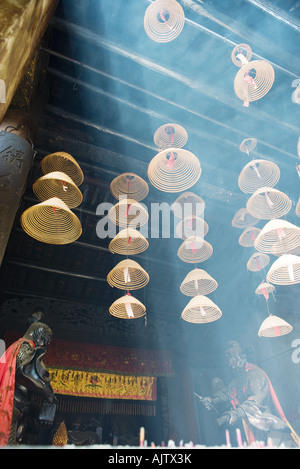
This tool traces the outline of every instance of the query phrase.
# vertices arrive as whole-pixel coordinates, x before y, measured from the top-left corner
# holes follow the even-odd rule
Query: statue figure
[[[244,430],[248,445],[258,440],[267,443],[268,439],[271,439],[273,445],[278,445],[283,444],[288,447],[292,447],[300,441],[297,435],[288,422],[285,416],[269,379],[265,372],[261,368],[247,362],[247,358],[237,341],[230,341],[225,353],[225,359],[233,373],[233,379],[227,388],[221,379],[215,378],[212,382],[213,397],[201,397],[195,393],[207,410],[214,409],[218,416],[217,421],[219,425],[227,425],[227,427],[238,426]],[[273,404],[277,412],[273,414],[270,409]]]
[[[24,336],[12,344],[6,351],[0,359],[0,446],[13,445],[21,442],[26,423],[26,416],[29,406],[29,400],[31,392],[37,393],[42,395],[44,402],[41,408],[38,420],[40,425],[48,426],[52,424],[54,419],[57,401],[50,383],[50,379],[49,374],[44,364],[43,359],[52,338],[52,332],[50,328],[42,322],[44,313],[38,312],[32,316],[31,323]]]

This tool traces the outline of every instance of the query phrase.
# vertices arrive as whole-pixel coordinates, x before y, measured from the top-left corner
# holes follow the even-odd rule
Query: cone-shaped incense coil
[[[174,0],[156,0],[150,4],[145,13],[144,20],[144,28],[147,35],[156,42],[163,43],[172,41],[180,34],[184,26],[185,20],[184,12],[180,4]]]
[[[291,325],[282,319],[276,316],[272,315],[269,316],[263,321],[258,332],[258,336],[263,337],[277,337],[285,335],[291,332],[293,329]]]
[[[45,175],[36,180],[33,185],[33,191],[38,198],[42,201],[44,201],[55,196],[62,200],[70,208],[74,208],[81,204],[83,197],[81,192],[78,187],[68,175],[64,173],[60,172],[53,172]]]
[[[194,263],[203,262],[212,256],[213,250],[212,246],[206,241],[199,237],[193,236],[193,237],[186,239],[179,248],[177,254],[180,259],[184,262],[189,263]]]
[[[300,247],[300,227],[297,226],[289,222],[279,219],[281,220],[272,220],[267,223],[261,231],[257,237],[254,244],[255,249],[261,252],[273,254],[279,254],[286,253],[299,247]]]
[[[259,271],[265,267],[267,266],[270,261],[270,260],[269,256],[265,254],[255,253],[250,257],[250,258],[247,263],[247,269],[250,271],[255,272]]]
[[[144,225],[148,222],[149,216],[148,212],[145,207],[133,199],[124,198],[110,209],[108,212],[108,216],[111,221],[118,226],[125,227],[137,228]]]
[[[187,274],[185,278],[181,284],[180,289],[181,293],[187,296],[206,295],[210,294],[217,289],[218,283],[205,271],[201,269],[194,269]]]
[[[203,199],[199,196],[191,192],[185,192],[179,196],[172,205],[172,211],[175,217],[179,218],[182,220],[192,216],[196,217],[200,217],[204,213],[205,207],[205,203]]]
[[[197,295],[190,300],[188,304],[184,309],[181,315],[182,319],[188,322],[200,324],[201,323],[209,323],[215,321],[221,317],[222,313],[218,306],[213,303],[207,296]]]
[[[269,294],[270,293],[274,292],[275,288],[274,286],[269,283],[265,282],[263,282],[256,288],[255,293],[258,295],[264,295],[267,301]]]
[[[208,233],[209,228],[207,223],[202,218],[196,217],[188,217],[180,221],[176,227],[176,234],[178,238],[185,239],[189,238],[195,236],[202,238]]]
[[[257,228],[253,227],[247,227],[242,233],[240,237],[239,238],[239,244],[244,247],[250,247],[254,245],[254,242],[261,230]]]
[[[113,316],[123,319],[132,319],[139,318],[145,315],[146,309],[144,305],[138,300],[129,294],[127,294],[122,297],[118,299],[111,305],[109,309],[109,313]]]
[[[109,248],[110,252],[119,254],[124,255],[132,255],[141,253],[145,251],[149,246],[147,239],[138,231],[132,228],[127,228],[122,230],[111,240],[109,244]]]
[[[257,144],[257,140],[255,138],[249,137],[251,138],[247,138],[242,141],[239,148],[240,150],[241,151],[248,154],[249,155],[251,151],[255,148]]]
[[[278,285],[290,285],[300,283],[300,257],[292,254],[285,254],[280,257],[273,263],[268,272],[266,278],[268,282]]]
[[[238,181],[239,188],[245,193],[253,193],[257,190],[263,187],[272,187],[276,185],[280,178],[280,171],[278,167],[275,163],[265,160],[253,160],[244,167],[239,176]]]
[[[45,243],[61,245],[71,243],[78,239],[81,235],[82,229],[80,221],[74,213],[69,209],[65,203],[58,198],[55,197],[29,208],[22,213],[20,222],[22,227],[27,234],[37,240]]]
[[[243,229],[256,225],[259,221],[260,220],[256,218],[251,215],[246,208],[242,208],[237,211],[232,220],[232,226],[236,228]]]
[[[126,259],[117,264],[109,273],[107,277],[107,280],[110,286],[115,287],[119,289],[126,290],[134,290],[139,289],[144,287],[148,284],[149,280],[149,276],[147,272],[136,262],[130,259]]]
[[[201,166],[197,157],[192,153],[184,149],[170,148],[171,149],[166,149],[157,154],[151,161],[148,167],[148,178],[152,185],[163,192],[177,193],[188,189],[197,182],[201,175]]]
[[[259,189],[253,193],[251,197],[249,198],[246,206],[250,214],[254,217],[261,219],[270,220],[274,218],[280,218],[287,214],[291,210],[292,203],[288,196],[282,192],[273,188],[268,187],[264,187]]]
[[[258,100],[265,96],[270,90],[274,82],[275,76],[274,69],[268,62],[261,60],[255,60],[243,65],[236,75],[234,82],[234,90],[238,98],[242,100],[245,106],[249,105],[249,102]]]
[[[169,123],[162,126],[157,129],[154,135],[154,142],[159,149],[176,148],[181,148],[187,143],[188,137],[186,130],[181,126],[177,124]]]
[[[236,66],[241,67],[246,64],[251,60],[252,55],[252,51],[251,47],[247,44],[240,44],[236,46],[233,48],[231,56],[233,62]]]
[[[83,173],[80,167],[74,158],[69,154],[65,152],[57,152],[45,156],[41,162],[41,169],[44,174],[57,171],[65,173],[73,180],[75,184],[79,186],[83,182],[84,178]]]
[[[295,212],[298,217],[300,217],[300,196],[296,205]]]
[[[137,175],[133,173],[124,173],[117,177],[111,182],[110,186],[110,190],[113,196],[118,199],[122,196],[126,196],[131,199],[138,201],[142,200],[148,195],[149,191],[149,187],[147,183],[143,179]]]

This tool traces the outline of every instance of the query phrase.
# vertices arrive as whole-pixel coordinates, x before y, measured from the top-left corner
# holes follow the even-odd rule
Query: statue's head
[[[240,369],[244,369],[247,362],[247,358],[246,355],[241,348],[238,342],[234,340],[227,342],[227,346],[225,352],[225,358],[226,362],[229,366],[229,367],[235,371],[237,371]]]
[[[51,328],[47,325],[40,321],[44,319],[44,313],[39,310],[34,313],[31,317],[29,321],[30,325],[25,334],[24,337],[28,338],[34,342],[36,346],[42,347],[46,350],[52,339],[53,334]]]

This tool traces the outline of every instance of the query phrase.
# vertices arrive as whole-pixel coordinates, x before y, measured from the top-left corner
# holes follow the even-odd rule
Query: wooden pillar
[[[27,115],[17,111],[9,111],[0,125],[0,224],[0,265],[1,265],[13,224],[20,205],[21,200],[26,187],[29,172],[34,156],[33,142],[34,134],[34,126],[31,120]]]
[[[20,83],[28,68],[29,64],[35,53],[58,3],[58,0],[1,0],[0,17],[0,55],[1,59],[0,64],[0,122],[2,121],[9,107],[13,97]]]

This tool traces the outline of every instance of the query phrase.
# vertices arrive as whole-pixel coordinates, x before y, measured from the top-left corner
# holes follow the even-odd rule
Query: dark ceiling
[[[20,211],[38,202],[32,191],[32,182],[41,175],[40,162],[45,155],[58,151],[69,152],[81,166],[85,177],[82,187],[83,203],[74,211],[81,221],[83,232],[77,242],[64,246],[43,244],[31,238],[21,230],[18,214],[1,270],[1,300],[26,297],[65,301],[102,307],[104,318],[109,318],[108,307],[121,293],[107,284],[106,275],[122,257],[109,253],[107,239],[99,239],[96,234],[97,206],[104,201],[116,203],[109,190],[110,181],[123,172],[135,172],[149,183],[149,195],[143,202],[150,208],[152,202],[173,202],[179,194],[169,194],[155,189],[147,179],[148,164],[157,153],[153,138],[156,129],[169,122],[183,126],[189,135],[185,148],[197,156],[203,169],[200,179],[190,190],[202,197],[206,203],[205,216],[209,229],[206,239],[214,248],[211,258],[197,267],[204,269],[218,281],[218,288],[210,297],[222,310],[222,319],[207,325],[185,324],[179,315],[190,299],[180,294],[179,287],[191,266],[179,260],[177,250],[181,243],[180,239],[149,239],[149,250],[135,258],[150,275],[149,285],[134,295],[146,305],[148,322],[162,320],[181,329],[188,344],[193,342],[195,351],[214,345],[221,340],[249,333],[249,337],[256,337],[258,328],[266,313],[266,305],[253,293],[262,279],[260,273],[247,272],[246,263],[255,250],[239,246],[240,230],[230,224],[238,209],[245,207],[249,196],[241,192],[238,186],[238,174],[250,159],[238,149],[243,139],[251,137],[257,139],[256,156],[273,161],[280,167],[281,176],[276,188],[286,193],[294,204],[286,220],[299,225],[294,209],[299,195],[299,177],[296,171],[300,108],[291,98],[300,73],[299,42],[300,22],[300,3],[295,0],[260,1],[256,0],[180,0],[185,13],[185,24],[180,36],[168,43],[156,43],[146,35],[143,24],[145,11],[151,2],[146,0],[61,0],[40,48],[46,68],[42,68],[38,99],[44,106],[39,118],[34,142],[37,154]],[[252,59],[263,59],[271,63],[275,71],[275,82],[269,93],[246,108],[234,93],[233,82],[238,69],[231,60],[231,52],[237,44],[249,44],[253,53]],[[294,315],[300,289],[296,287],[279,288],[272,308],[279,313],[286,304]],[[59,313],[50,319],[59,331]]]

